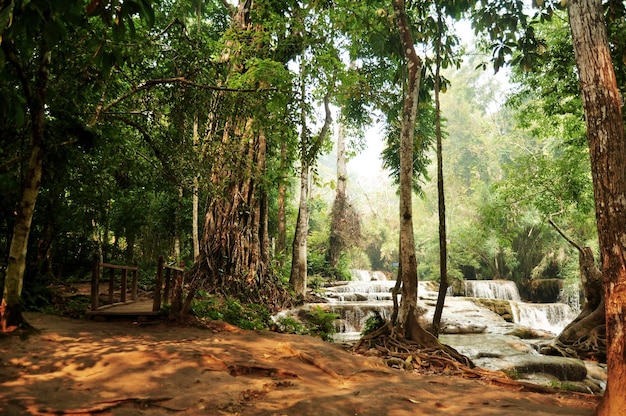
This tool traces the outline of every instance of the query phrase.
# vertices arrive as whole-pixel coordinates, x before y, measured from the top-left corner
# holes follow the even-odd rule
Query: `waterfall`
[[[468,297],[510,300],[516,301],[520,301],[521,299],[515,282],[506,280],[465,280],[465,290],[467,298]]]
[[[559,296],[559,302],[564,303],[570,306],[574,312],[580,312],[581,309],[580,300],[581,295],[579,282],[576,281],[572,283],[566,283],[561,290]]]
[[[337,300],[342,302],[347,301],[380,301],[384,300],[391,301],[392,295],[390,290],[394,286],[395,282],[391,281],[358,281],[347,284],[330,287],[325,290],[325,297],[332,301]]]
[[[358,269],[351,269],[350,272],[352,281],[367,282],[372,281],[386,281],[388,280],[387,276],[384,272],[380,271],[373,271]]]
[[[377,312],[385,319],[389,319],[391,315],[393,307],[392,305],[369,305],[353,304],[334,305],[330,307],[330,312],[337,314],[339,318],[335,323],[335,328],[338,333],[342,333],[346,337],[358,338],[364,327],[367,318]]]
[[[511,308],[513,315],[514,322],[519,325],[535,329],[539,329],[550,332],[555,334],[559,334],[567,324],[568,324],[577,316],[569,305],[561,303],[539,304],[535,304],[520,302],[511,302]]]

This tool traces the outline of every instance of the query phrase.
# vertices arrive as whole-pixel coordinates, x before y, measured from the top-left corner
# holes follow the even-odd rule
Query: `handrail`
[[[126,297],[128,289],[128,271],[132,272],[130,295],[131,301],[137,300],[138,266],[132,266],[116,265],[108,263],[101,263],[98,254],[94,254],[92,271],[91,292],[91,311],[97,311],[99,307],[99,289],[100,285],[101,269],[109,268],[109,274],[108,297],[109,304],[113,304],[115,288],[115,270],[121,270],[120,293],[120,300],[122,303],[126,302]]]
[[[182,295],[182,290],[183,278],[185,270],[183,267],[178,267],[165,264],[164,256],[159,256],[157,266],[153,307],[153,311],[156,312],[160,310],[163,304],[169,303],[171,305],[177,302],[179,302]],[[172,289],[172,283],[174,287]]]

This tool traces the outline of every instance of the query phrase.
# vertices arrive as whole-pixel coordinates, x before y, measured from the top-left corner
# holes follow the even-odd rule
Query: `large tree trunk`
[[[599,415],[617,415],[626,414],[626,330],[626,252],[626,146],[621,97],[618,89],[608,43],[601,0],[568,0],[568,12],[576,61],[580,82],[590,150],[599,241],[602,263],[602,273],[604,285],[606,320],[608,379],[606,392],[598,410]]]
[[[237,96],[233,105],[234,110],[224,126],[220,149],[213,157],[211,179],[214,192],[206,211],[198,261],[189,272],[190,290],[182,309],[183,314],[187,311],[196,290],[202,286],[212,292],[234,297],[244,302],[263,304],[273,311],[285,306],[290,300],[289,294],[279,284],[276,276],[270,276],[267,263],[269,258],[267,238],[267,220],[266,191],[262,185],[266,169],[267,142],[256,118],[261,115],[246,114],[246,96]],[[240,1],[237,8],[231,9],[234,28],[243,32],[251,29],[250,16],[253,1]],[[223,56],[224,61],[244,49],[233,40],[227,43]],[[234,59],[231,72],[246,71],[239,59]]]
[[[309,185],[309,165],[305,163],[301,166],[300,185],[300,198],[298,214],[292,249],[292,263],[290,277],[290,282],[296,294],[305,297],[307,285],[307,242],[309,215],[307,203],[308,203]]]
[[[398,323],[405,336],[410,336],[415,331],[411,326],[419,325],[416,318],[417,308],[417,294],[418,288],[417,263],[415,249],[412,210],[412,192],[414,132],[417,113],[422,60],[416,54],[403,0],[393,0],[393,6],[395,18],[407,64],[408,80],[403,105],[400,141],[400,201],[399,205],[400,223],[400,240],[399,245],[400,261],[399,274],[398,278],[402,284],[401,292],[402,300],[398,314]]]
[[[27,325],[21,313],[21,296],[26,265],[26,259],[29,236],[36,203],[40,188],[43,169],[45,117],[45,105],[51,55],[43,41],[38,51],[39,56],[38,69],[34,83],[30,84],[30,79],[18,57],[15,50],[9,45],[2,42],[2,48],[9,63],[13,65],[21,80],[31,117],[31,142],[32,148],[28,166],[24,180],[21,199],[19,204],[11,242],[1,305],[3,313],[1,318],[3,331],[6,327]]]

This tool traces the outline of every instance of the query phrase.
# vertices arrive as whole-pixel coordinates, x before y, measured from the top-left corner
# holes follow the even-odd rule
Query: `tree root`
[[[557,355],[588,360],[593,360],[601,362],[606,362],[606,338],[604,325],[599,325],[583,335],[573,339],[566,339],[561,336],[548,345],[542,348],[541,352],[548,355]]]
[[[355,352],[363,354],[370,349],[376,349],[387,361],[389,365],[396,367],[400,365],[400,359],[404,362],[402,366],[434,373],[463,375],[470,369],[475,367],[469,358],[459,353],[449,346],[442,344],[425,346],[418,342],[406,339],[394,329],[388,321],[384,326],[360,339],[353,348]]]
[[[359,354],[364,354],[371,349],[377,350],[390,367],[417,371],[421,373],[460,376],[464,378],[481,380],[487,383],[521,391],[547,394],[564,393],[560,390],[527,382],[515,380],[504,372],[485,369],[477,367],[466,357],[460,354],[450,347],[442,344],[441,347],[423,347],[417,342],[404,339],[401,335],[395,332],[391,324],[387,322],[384,326],[360,339],[352,349]],[[597,400],[597,396],[583,393],[567,392],[568,395],[577,396],[583,396],[592,400]],[[454,352],[449,354],[448,349]]]

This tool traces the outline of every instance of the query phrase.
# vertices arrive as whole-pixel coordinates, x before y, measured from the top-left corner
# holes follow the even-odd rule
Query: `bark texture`
[[[269,273],[269,242],[267,234],[267,192],[263,185],[266,168],[267,140],[258,119],[261,115],[247,109],[247,96],[236,96],[233,102],[233,110],[221,128],[222,132],[220,150],[213,155],[211,179],[213,194],[204,218],[204,227],[198,260],[189,273],[190,290],[182,309],[183,315],[187,311],[198,288],[202,287],[212,292],[234,297],[244,302],[264,304],[274,311],[290,303],[290,296],[280,284],[277,277]],[[237,8],[231,8],[233,31],[251,33],[262,28],[254,28],[250,20],[250,13],[255,3],[251,1],[240,1]],[[222,56],[223,60],[232,62],[231,72],[235,74],[245,71],[244,57],[238,56],[247,49],[233,41],[228,41]]]
[[[598,415],[611,415],[626,414],[626,298],[626,147],[622,109],[622,101],[618,90],[606,32],[601,0],[568,0],[568,13],[585,114],[592,169],[597,222],[605,297],[608,378],[606,393],[598,409]]]
[[[395,19],[407,65],[407,85],[403,104],[400,143],[400,239],[399,243],[400,265],[398,272],[398,278],[402,284],[401,290],[402,300],[398,313],[398,323],[408,337],[412,333],[411,324],[416,323],[418,279],[414,237],[412,210],[412,188],[413,166],[414,132],[417,114],[421,69],[422,63],[413,46],[413,39],[405,9],[405,2],[401,0],[392,0]]]

